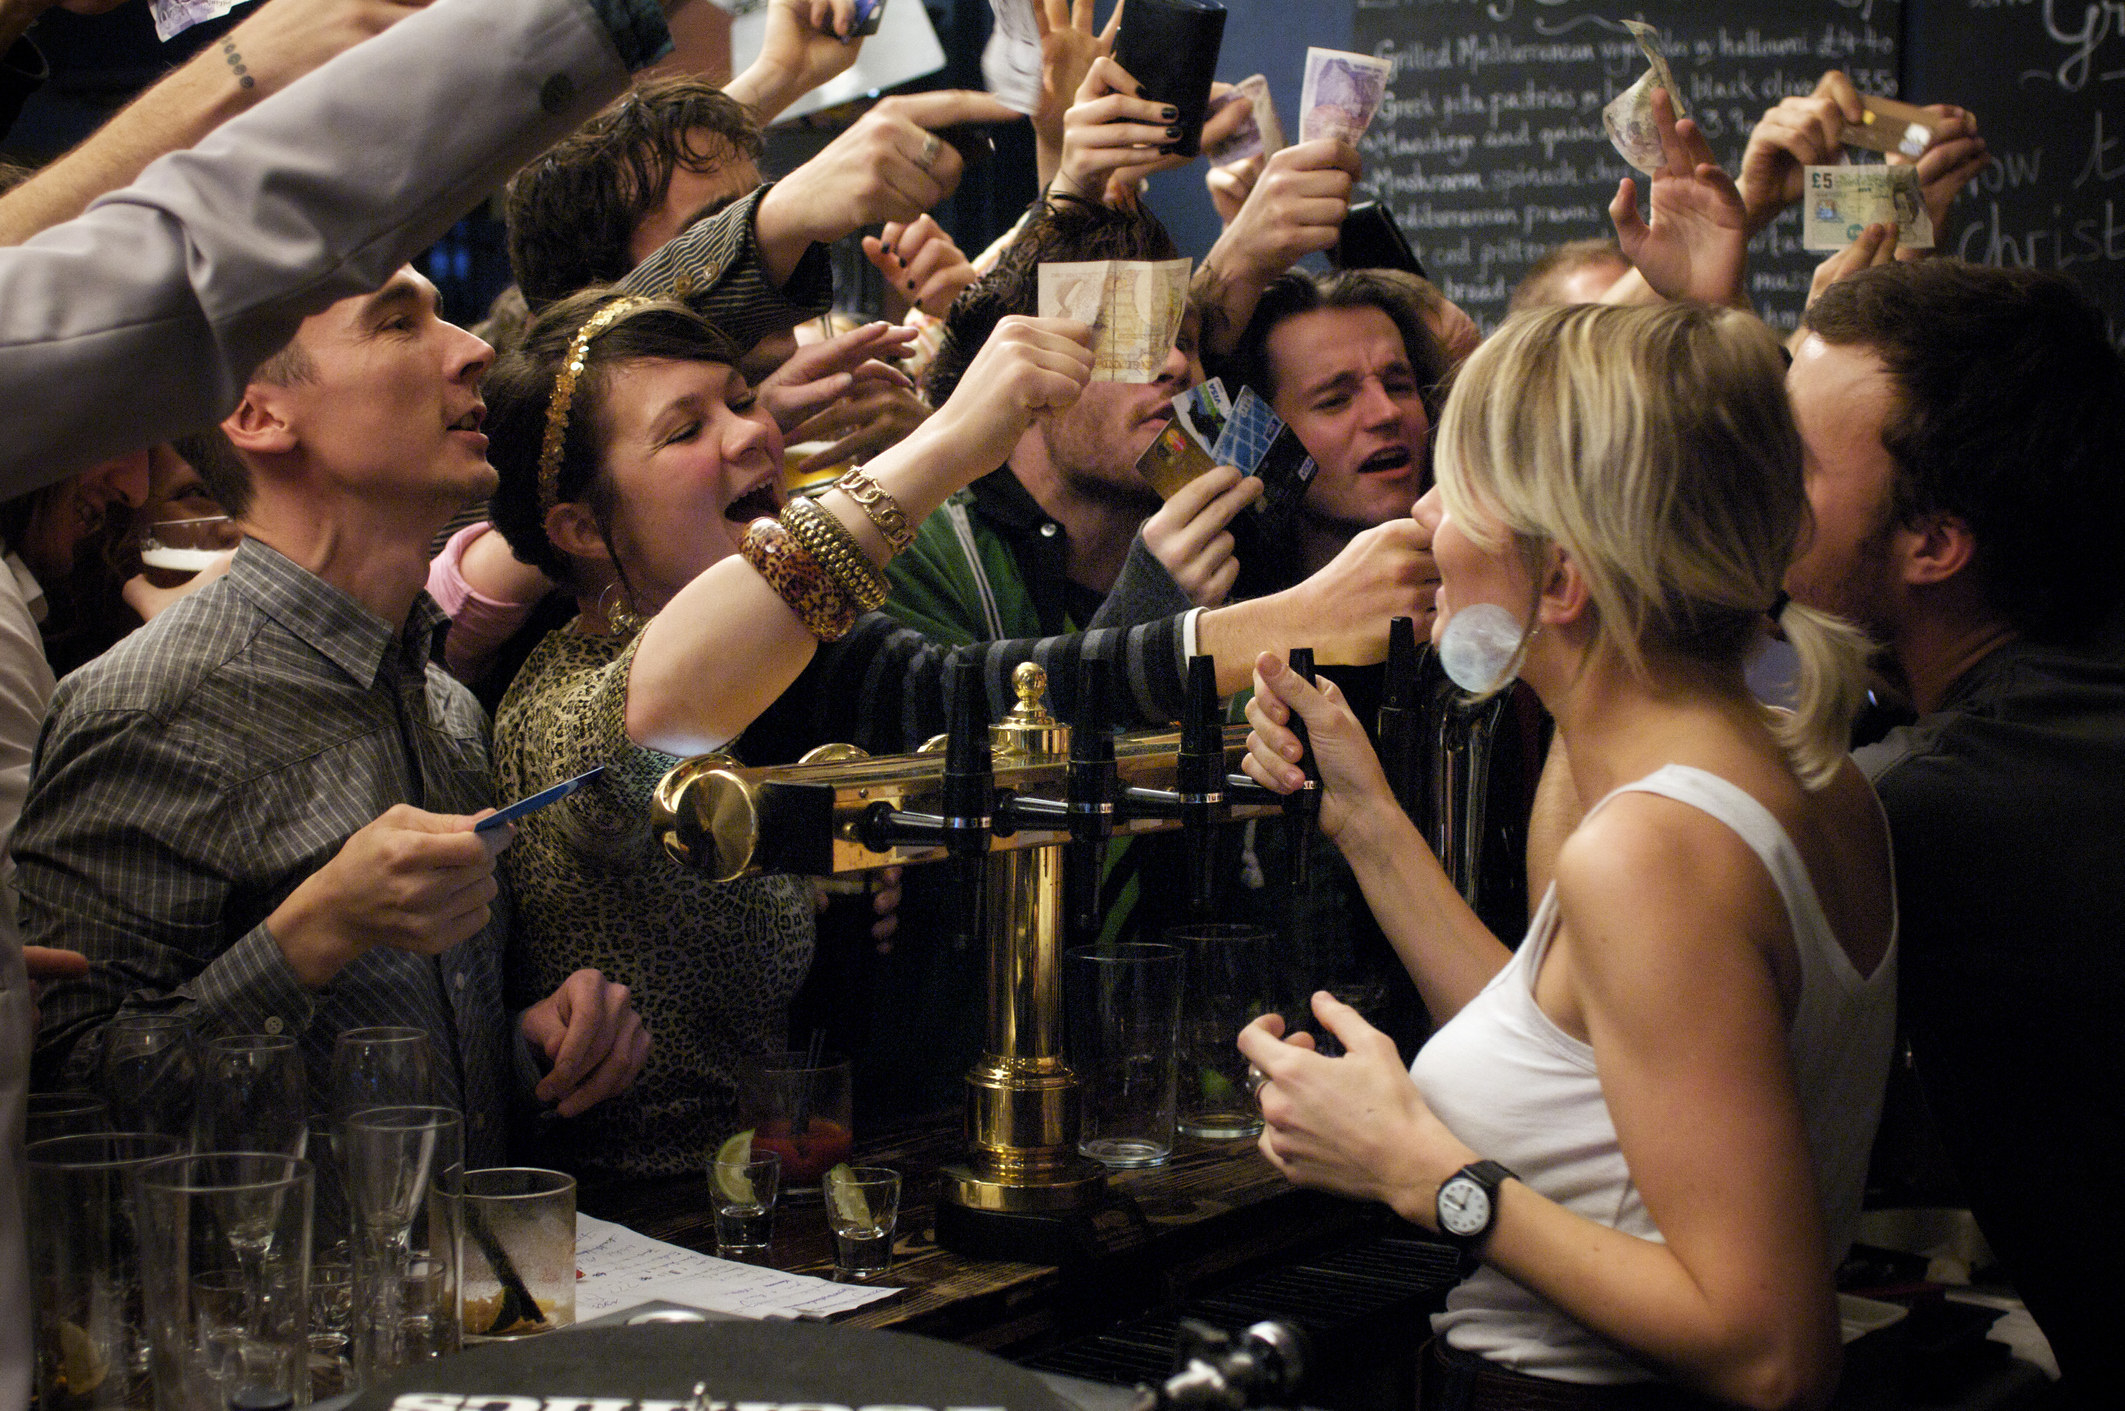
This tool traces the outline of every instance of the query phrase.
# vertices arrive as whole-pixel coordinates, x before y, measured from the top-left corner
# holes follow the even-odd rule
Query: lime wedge
[[[824,1174],[823,1185],[826,1197],[836,1218],[848,1227],[867,1230],[873,1228],[874,1224],[866,1197],[854,1178],[849,1166],[844,1163],[832,1167]]]
[[[753,1130],[749,1128],[729,1138],[719,1147],[712,1159],[710,1171],[711,1177],[726,1198],[736,1203],[747,1205],[754,1203],[754,1191],[742,1168],[751,1158]]]
[[[94,1341],[85,1330],[72,1322],[60,1321],[59,1328],[62,1374],[68,1395],[74,1397],[86,1396],[97,1388],[108,1376],[108,1364]]]

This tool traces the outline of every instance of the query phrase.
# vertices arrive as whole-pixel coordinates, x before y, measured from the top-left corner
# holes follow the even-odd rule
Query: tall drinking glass
[[[847,1161],[853,1146],[851,1065],[848,1059],[829,1055],[815,1061],[802,1052],[785,1052],[747,1060],[738,1073],[738,1129],[751,1131],[750,1148],[756,1154],[774,1153],[781,1158],[781,1192],[784,1199],[816,1200],[823,1172]]]
[[[182,1151],[181,1141],[171,1135],[99,1133],[48,1138],[29,1145],[27,1157],[27,1243],[32,1277],[36,1392],[43,1411],[112,1411],[150,1406],[149,1348],[142,1304],[138,1217],[129,1177],[141,1164]]]
[[[26,1142],[35,1142],[61,1136],[106,1132],[111,1130],[108,1104],[96,1093],[78,1091],[30,1093],[27,1098],[26,1125]]]
[[[576,1182],[564,1173],[533,1168],[491,1168],[466,1172],[462,1213],[460,1299],[463,1340],[467,1344],[541,1334],[574,1321]]]
[[[341,1130],[339,1153],[345,1173],[354,1254],[353,1307],[350,1328],[354,1384],[363,1387],[402,1367],[458,1349],[456,1265],[463,1168],[462,1120],[454,1109],[430,1105],[362,1109],[347,1115]]]
[[[164,1133],[187,1141],[191,1137],[197,1075],[196,1045],[190,1019],[179,1015],[138,1013],[117,1015],[106,1023],[99,1081],[114,1127],[123,1131]]]
[[[1078,1080],[1082,1114],[1078,1147],[1080,1153],[1119,1169],[1163,1164],[1170,1156],[1176,1128],[1177,1039],[1187,955],[1174,945],[1129,942],[1106,949],[1074,949],[1063,956],[1066,1005],[1067,1058]]]
[[[200,1151],[260,1151],[303,1157],[306,1151],[308,1113],[301,1052],[293,1035],[235,1035],[211,1039],[204,1052],[194,1120],[194,1147]]]
[[[142,1229],[143,1292],[149,1327],[156,1411],[224,1411],[230,1394],[242,1386],[284,1391],[298,1406],[309,1402],[308,1296],[313,1174],[308,1162],[275,1153],[206,1153],[149,1162],[136,1173]]]
[[[350,1112],[370,1108],[428,1104],[436,1101],[435,1057],[427,1035],[422,1029],[396,1026],[378,1026],[345,1030],[336,1039],[331,1069],[330,1113],[335,1123],[342,1122]]]
[[[1248,1082],[1247,1061],[1235,1046],[1239,1031],[1255,1018],[1277,1008],[1275,932],[1244,924],[1208,924],[1170,928],[1165,938],[1188,953],[1187,995],[1183,1015],[1182,1066],[1178,1130],[1192,1136],[1216,1140],[1256,1136],[1262,1129],[1261,1115]]]

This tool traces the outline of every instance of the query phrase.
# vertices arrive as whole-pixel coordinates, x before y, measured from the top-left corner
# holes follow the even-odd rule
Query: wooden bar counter
[[[963,1156],[961,1119],[957,1113],[859,1144],[854,1163],[885,1166],[902,1172],[903,1190],[892,1268],[880,1283],[905,1290],[836,1321],[920,1333],[1007,1354],[1027,1354],[1150,1309],[1176,1303],[1248,1266],[1300,1256],[1400,1225],[1379,1208],[1290,1186],[1248,1140],[1205,1143],[1182,1137],[1165,1167],[1109,1174],[1113,1201],[1091,1219],[1087,1238],[1097,1253],[1064,1267],[966,1258],[934,1244],[936,1168]],[[682,1247],[714,1253],[713,1219],[704,1175],[585,1189],[580,1202],[586,1212]],[[832,1277],[832,1246],[822,1206],[784,1199],[777,1208],[771,1263],[790,1272]]]

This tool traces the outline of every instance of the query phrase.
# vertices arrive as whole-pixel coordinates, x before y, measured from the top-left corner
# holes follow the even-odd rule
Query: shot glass
[[[770,1244],[781,1169],[779,1152],[757,1152],[743,1159],[715,1159],[710,1164],[709,1181],[718,1256],[731,1260],[765,1260]]]
[[[29,1145],[27,1157],[27,1241],[32,1279],[36,1393],[44,1411],[113,1411],[150,1405],[149,1348],[143,1307],[139,1244],[141,1236],[130,1176],[144,1163],[181,1152],[181,1142],[172,1135],[97,1133],[53,1137]]]
[[[830,1227],[834,1236],[836,1277],[865,1282],[885,1274],[890,1266],[901,1184],[900,1174],[890,1169],[877,1167],[845,1167],[825,1183],[824,1191]]]
[[[466,1346],[541,1334],[574,1321],[576,1181],[565,1173],[531,1168],[492,1168],[466,1172],[462,1205],[459,1293],[463,1341]]]

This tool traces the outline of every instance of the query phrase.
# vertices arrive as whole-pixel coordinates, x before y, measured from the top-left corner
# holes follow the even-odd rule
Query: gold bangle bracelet
[[[914,542],[915,532],[898,501],[860,466],[845,472],[832,486],[848,496],[869,519],[895,555],[906,552]]]
[[[832,513],[810,498],[800,496],[792,499],[783,511],[781,522],[842,590],[843,594],[863,611],[874,611],[885,602],[891,586],[882,571],[873,563],[857,541]]]
[[[809,632],[822,641],[834,641],[845,635],[858,619],[859,611],[812,555],[777,518],[761,517],[751,522],[740,544],[740,552],[771,586]]]

